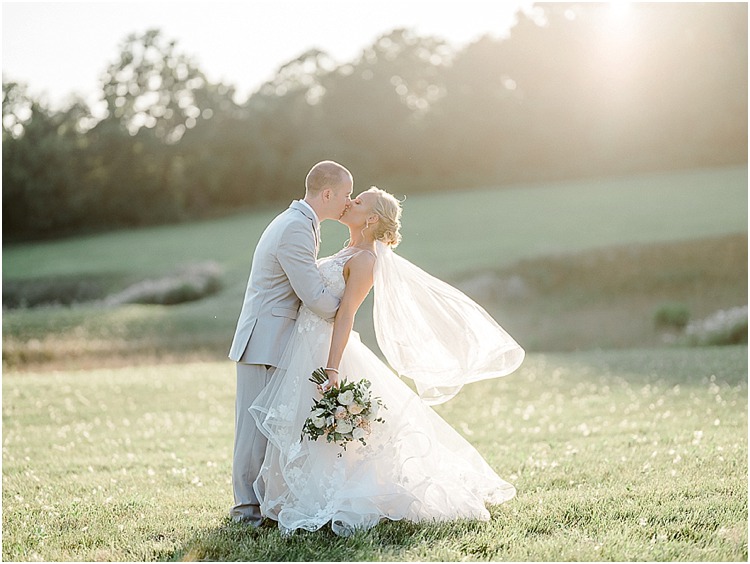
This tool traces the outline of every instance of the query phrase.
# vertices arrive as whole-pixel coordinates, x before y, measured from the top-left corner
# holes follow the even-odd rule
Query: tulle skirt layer
[[[515,496],[515,488],[499,477],[475,449],[429,407],[360,341],[356,333],[352,333],[340,366],[341,375],[351,381],[369,379],[372,395],[381,398],[386,408],[380,412],[386,423],[374,423],[365,445],[355,441],[348,443],[346,451],[336,444],[301,438],[301,431],[313,402],[319,395],[314,384],[308,380],[313,370],[326,363],[332,325],[317,320],[303,307],[293,337],[273,379],[250,408],[260,430],[269,439],[265,460],[254,487],[260,501],[262,514],[277,521],[281,530],[288,533],[297,529],[316,530],[329,523],[336,534],[346,536],[358,529],[369,529],[382,520],[441,521],[465,518],[483,520],[490,519],[486,504],[499,504]]]

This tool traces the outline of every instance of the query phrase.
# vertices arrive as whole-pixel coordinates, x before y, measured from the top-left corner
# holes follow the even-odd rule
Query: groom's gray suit
[[[258,501],[252,486],[260,471],[266,448],[266,439],[258,429],[248,408],[269,381],[289,340],[301,302],[323,318],[330,319],[335,315],[340,301],[325,288],[316,264],[319,245],[319,220],[311,208],[301,201],[294,201],[287,210],[278,215],[267,227],[256,246],[242,308],[228,358],[237,362],[237,382],[235,438],[233,464],[233,484],[235,504],[230,513],[233,519],[259,523],[261,518]]]

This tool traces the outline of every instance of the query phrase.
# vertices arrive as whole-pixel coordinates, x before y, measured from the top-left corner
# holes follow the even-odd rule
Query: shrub
[[[669,328],[684,329],[687,325],[690,319],[690,313],[688,308],[685,304],[679,303],[668,303],[660,306],[654,314],[654,323],[657,328]]]
[[[700,346],[739,344],[748,342],[748,305],[725,310],[721,310],[702,320],[689,323],[685,329],[684,340],[687,345]]]
[[[142,281],[131,286],[119,293],[108,298],[107,303],[111,305],[118,305],[127,303],[172,305],[197,300],[215,293],[221,289],[221,269],[216,263],[209,262],[192,265],[175,275],[158,279]]]

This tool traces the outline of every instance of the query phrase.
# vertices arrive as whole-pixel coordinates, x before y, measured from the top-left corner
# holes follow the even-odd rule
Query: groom
[[[301,302],[321,317],[328,319],[334,317],[340,301],[326,289],[316,265],[320,239],[320,221],[340,218],[349,204],[353,186],[352,175],[346,168],[332,161],[323,161],[312,167],[305,179],[305,199],[295,201],[269,224],[260,238],[256,247],[242,308],[228,358],[235,361],[237,374],[235,433],[232,476],[235,503],[230,512],[232,519],[258,526],[262,519],[258,501],[253,488],[264,458],[267,440],[258,429],[248,409],[273,376],[283,351],[289,339]]]

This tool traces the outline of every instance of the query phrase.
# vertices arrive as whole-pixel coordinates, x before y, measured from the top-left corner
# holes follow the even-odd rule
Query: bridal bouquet
[[[371,383],[365,379],[355,382],[348,382],[345,378],[338,387],[333,387],[327,391],[322,391],[323,384],[328,380],[323,368],[317,368],[309,380],[317,385],[323,396],[313,404],[310,415],[304,423],[300,440],[306,435],[314,441],[323,436],[329,442],[334,442],[346,449],[347,442],[358,440],[365,446],[365,438],[370,434],[372,423],[376,422],[383,423],[384,419],[378,416],[379,409],[385,407],[380,399],[371,397],[370,389]]]

